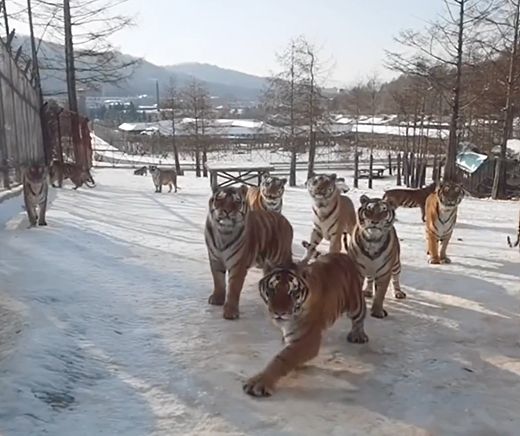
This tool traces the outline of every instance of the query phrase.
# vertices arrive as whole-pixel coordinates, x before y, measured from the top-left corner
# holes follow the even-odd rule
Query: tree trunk
[[[401,186],[402,185],[401,174],[401,153],[398,153],[397,156],[397,175],[396,182],[397,186]]]
[[[307,179],[310,179],[314,174],[315,155],[316,153],[316,132],[311,132],[310,139],[309,154],[308,171],[307,175]]]
[[[65,42],[66,77],[69,110],[71,111],[70,118],[70,124],[72,140],[75,154],[76,163],[84,168],[85,163],[83,162],[81,150],[79,131],[78,107],[76,87],[74,54],[72,30],[70,4],[70,0],[64,0],[64,20]]]
[[[297,153],[294,144],[291,147],[291,153],[290,168],[289,181],[289,185],[293,187],[296,186],[296,173]]]
[[[368,188],[371,189],[373,188],[373,179],[372,175],[373,169],[373,155],[371,150],[369,160],[369,169],[368,184]]]
[[[456,160],[458,144],[458,136],[457,134],[459,122],[460,100],[461,88],[462,66],[463,43],[465,8],[465,4],[467,0],[461,0],[460,3],[458,31],[457,56],[456,76],[455,83],[453,90],[453,98],[451,115],[449,129],[449,134],[447,156],[444,174],[444,179],[453,181],[456,180]]]
[[[355,156],[354,154],[354,179],[353,183],[355,189],[359,187],[359,162],[358,147],[357,138],[354,149]]]
[[[200,146],[196,145],[195,150],[195,165],[196,177],[201,177],[200,160],[200,152],[199,147]]]
[[[518,47],[518,43],[520,23],[520,0],[517,0],[515,6],[514,29],[514,38],[509,61],[509,69],[507,81],[507,88],[503,134],[499,158],[496,163],[492,192],[492,199],[506,198],[506,160],[507,142],[512,136],[514,113],[513,93],[517,81],[516,72],[516,62]]]

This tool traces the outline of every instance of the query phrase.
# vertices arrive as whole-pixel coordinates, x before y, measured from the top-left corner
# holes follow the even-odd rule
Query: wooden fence
[[[31,70],[27,68],[23,69],[19,66],[5,43],[0,39],[0,190],[9,188],[14,184],[21,183],[21,170],[23,166],[27,166],[34,162],[45,162],[44,142],[40,112],[40,95],[35,80],[30,79]]]

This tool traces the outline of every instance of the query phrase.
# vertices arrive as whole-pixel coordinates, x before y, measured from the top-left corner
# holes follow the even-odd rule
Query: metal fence
[[[44,162],[45,158],[44,142],[41,121],[39,91],[35,84],[27,75],[27,68],[23,69],[18,65],[6,44],[0,39],[0,189],[8,189],[14,184],[21,183],[21,168],[35,162]]]

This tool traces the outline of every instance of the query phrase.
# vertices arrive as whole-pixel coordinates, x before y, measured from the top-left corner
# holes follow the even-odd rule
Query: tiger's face
[[[307,182],[307,187],[310,194],[312,198],[319,200],[325,200],[330,198],[337,190],[336,181],[337,177],[336,174],[321,174],[311,177]]]
[[[259,292],[268,309],[270,316],[274,322],[279,323],[289,321],[303,312],[305,303],[308,296],[308,286],[302,276],[288,269],[276,269],[262,278],[259,283]]]
[[[230,187],[226,188],[222,188],[215,190],[209,201],[209,206],[210,214],[212,218],[222,230],[231,230],[238,225],[243,225],[247,211],[247,203],[246,201],[247,187],[244,185],[239,188]]]
[[[283,178],[274,177],[268,176],[263,177],[260,186],[261,195],[269,200],[275,200],[283,197],[285,186],[287,179]]]
[[[47,169],[46,166],[37,164],[33,164],[26,170],[25,175],[29,182],[36,184],[39,184],[43,182],[45,178],[47,173]]]
[[[438,186],[436,191],[440,202],[442,206],[449,207],[455,207],[460,204],[464,197],[464,191],[461,186],[457,183],[448,181],[444,181]]]
[[[366,238],[376,240],[382,237],[392,227],[395,220],[395,209],[393,205],[390,201],[377,198],[370,198],[364,194],[360,198],[361,205],[358,210],[358,220],[359,224]]]

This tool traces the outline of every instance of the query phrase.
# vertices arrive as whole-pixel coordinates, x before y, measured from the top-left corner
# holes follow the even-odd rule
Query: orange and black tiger
[[[323,239],[330,241],[329,252],[340,252],[342,247],[342,239],[343,235],[351,235],[356,223],[356,215],[354,206],[352,201],[347,195],[341,195],[341,191],[345,191],[346,187],[338,183],[336,174],[321,174],[311,177],[307,182],[308,191],[313,201],[312,209],[314,216],[313,221],[314,227],[310,238],[310,242],[304,242],[303,244],[307,251],[306,255],[302,261],[307,262],[316,255],[316,250]]]
[[[399,279],[401,270],[400,255],[400,245],[394,225],[395,217],[395,210],[391,201],[377,198],[370,198],[363,194],[360,198],[361,205],[357,212],[358,222],[352,236],[348,242],[348,253],[356,264],[360,274],[367,282],[367,286],[364,292],[365,296],[372,297],[375,284],[375,294],[371,310],[371,315],[378,318],[383,318],[387,316],[387,312],[382,305],[391,280],[394,291],[394,296],[399,299],[403,299],[407,296],[401,289]]]
[[[255,187],[253,186],[248,188],[247,199],[249,206],[251,210],[266,210],[281,213],[283,205],[283,197],[287,180],[287,179],[267,175],[263,176],[259,187]]]
[[[518,228],[517,232],[516,241],[513,243],[508,235],[508,238],[507,236],[508,245],[511,247],[516,247],[520,245],[520,214],[519,212],[519,217]]]
[[[457,219],[458,207],[464,197],[464,190],[457,182],[444,181],[436,188],[435,192],[429,195],[426,202],[426,227],[427,253],[429,256],[429,263],[434,264],[447,263],[451,263],[450,258],[446,255],[448,245],[452,235]]]
[[[76,190],[84,184],[90,188],[96,187],[95,182],[89,170],[85,169],[78,165],[73,163],[61,162],[57,160],[53,160],[50,167],[50,177],[52,186],[61,188],[64,180],[69,179],[76,186],[72,189]],[[58,182],[57,186],[54,184]]]
[[[345,313],[352,323],[352,327],[346,338],[349,342],[361,344],[369,341],[364,329],[366,306],[361,287],[361,282],[355,265],[348,255],[341,253],[329,253],[318,257],[316,261],[308,265],[301,264],[286,268],[277,268],[262,278],[259,284],[260,294],[266,305],[272,321],[281,329],[285,346],[260,373],[250,378],[244,383],[243,388],[246,393],[253,396],[267,396],[271,395],[277,381],[299,366],[315,357],[319,351],[323,332]]]
[[[425,223],[425,206],[427,197],[435,191],[436,185],[437,184],[433,183],[422,188],[412,189],[413,188],[403,189],[391,189],[386,191],[383,197],[384,200],[389,200],[394,204],[395,208],[401,207],[410,208],[420,207],[422,220]]]
[[[206,222],[205,233],[205,238],[214,285],[213,293],[209,298],[209,303],[215,305],[224,305],[224,311],[223,315],[225,319],[234,319],[239,317],[239,299],[248,269],[254,265],[258,265],[267,273],[276,266],[292,264],[292,250],[293,230],[291,225],[285,217],[279,213],[261,210],[250,211],[246,200],[247,186],[238,187],[217,188],[209,200],[209,211]],[[226,296],[226,273],[228,277],[228,290]]]

